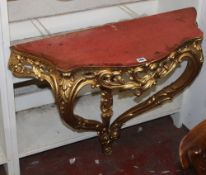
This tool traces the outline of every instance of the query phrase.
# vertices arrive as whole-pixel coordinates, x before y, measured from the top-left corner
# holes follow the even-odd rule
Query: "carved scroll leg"
[[[187,65],[184,71],[178,79],[155,94],[146,100],[139,104],[131,108],[119,116],[111,125],[111,132],[118,133],[121,128],[121,126],[129,120],[130,120],[145,112],[155,108],[159,106],[168,101],[172,100],[175,96],[181,92],[194,81],[194,80],[199,73],[200,72],[203,61],[203,56],[201,46],[201,40],[197,40],[195,41],[191,41],[187,46],[180,49],[179,50],[175,56],[170,57],[174,59],[175,64],[170,67],[172,68],[168,69],[168,65],[164,66],[160,72],[159,77],[164,77],[166,71],[166,75],[172,71],[174,67],[175,67],[181,63],[185,60],[187,61]],[[114,139],[116,139],[115,136]]]
[[[97,131],[101,130],[102,127],[103,129],[102,123],[101,123],[98,121],[86,119],[83,117],[74,114],[74,106],[77,95],[80,89],[82,89],[85,85],[90,84],[91,84],[90,80],[85,79],[84,77],[80,77],[74,84],[71,84],[71,87],[68,89],[68,95],[65,95],[66,94],[67,94],[66,92],[62,93],[59,91],[56,93],[60,92],[59,96],[57,93],[57,100],[61,115],[62,119],[70,126],[75,129],[79,130],[92,131]],[[67,84],[68,84],[68,82],[64,83]],[[61,98],[64,97],[65,97],[66,96],[66,98]]]
[[[112,152],[112,141],[110,135],[110,120],[113,114],[112,106],[113,104],[113,99],[112,90],[104,88],[102,89],[101,90],[101,103],[100,101],[101,116],[103,124],[103,129],[102,127],[101,131],[98,131],[99,138],[101,143],[103,152],[106,154],[111,154]]]

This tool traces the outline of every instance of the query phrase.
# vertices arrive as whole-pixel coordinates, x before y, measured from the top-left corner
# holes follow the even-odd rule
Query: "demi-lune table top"
[[[59,35],[39,40],[13,46],[16,50],[34,55],[48,60],[60,69],[64,71],[79,67],[85,67],[122,66],[135,66],[146,61],[151,62],[165,57],[174,50],[182,43],[191,39],[202,37],[203,33],[198,28],[196,24],[196,12],[193,7],[174,11],[127,21],[119,22],[77,32]]]

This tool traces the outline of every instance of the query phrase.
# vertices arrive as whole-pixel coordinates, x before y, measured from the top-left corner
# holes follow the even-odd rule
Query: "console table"
[[[50,85],[55,97],[62,119],[71,127],[78,130],[97,131],[103,150],[106,154],[111,154],[112,150],[112,142],[120,137],[120,129],[124,123],[144,112],[152,109],[172,99],[175,95],[179,93],[186,87],[190,85],[200,71],[203,60],[201,45],[203,34],[198,28],[196,24],[196,12],[194,8],[188,8],[151,16],[106,25],[73,33],[62,34],[35,41],[14,45],[11,49],[12,51],[9,63],[9,68],[16,77],[32,77],[42,81],[47,81]],[[119,90],[120,94],[122,90],[131,91],[135,96],[139,97],[146,91],[157,84],[159,79],[166,77],[174,71],[183,61],[187,61],[187,65],[184,71],[178,79],[158,92],[136,106],[132,107],[122,114],[111,123],[113,98],[113,90]],[[100,107],[102,121],[90,120],[78,115],[74,114],[73,109],[78,92],[86,85],[91,85],[91,87],[100,89],[101,93]]]

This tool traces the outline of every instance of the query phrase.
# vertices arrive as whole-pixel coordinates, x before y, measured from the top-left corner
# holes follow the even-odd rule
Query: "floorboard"
[[[111,156],[106,156],[101,153],[101,149],[97,138],[90,139],[49,151],[44,152],[39,154],[21,159],[21,167],[22,175],[96,175],[196,175],[192,170],[184,171],[181,169],[178,157],[178,146],[181,139],[188,131],[187,129],[183,127],[179,129],[175,128],[170,117],[163,117],[163,118],[155,120],[132,127],[122,130],[121,139],[114,143],[113,148],[113,152]]]

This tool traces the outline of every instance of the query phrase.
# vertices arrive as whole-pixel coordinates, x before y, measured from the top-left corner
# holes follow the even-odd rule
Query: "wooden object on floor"
[[[190,166],[194,168],[197,171],[198,175],[206,175],[206,120],[202,122],[193,129],[182,139],[179,149],[179,153],[182,166],[185,169],[189,168]]]

